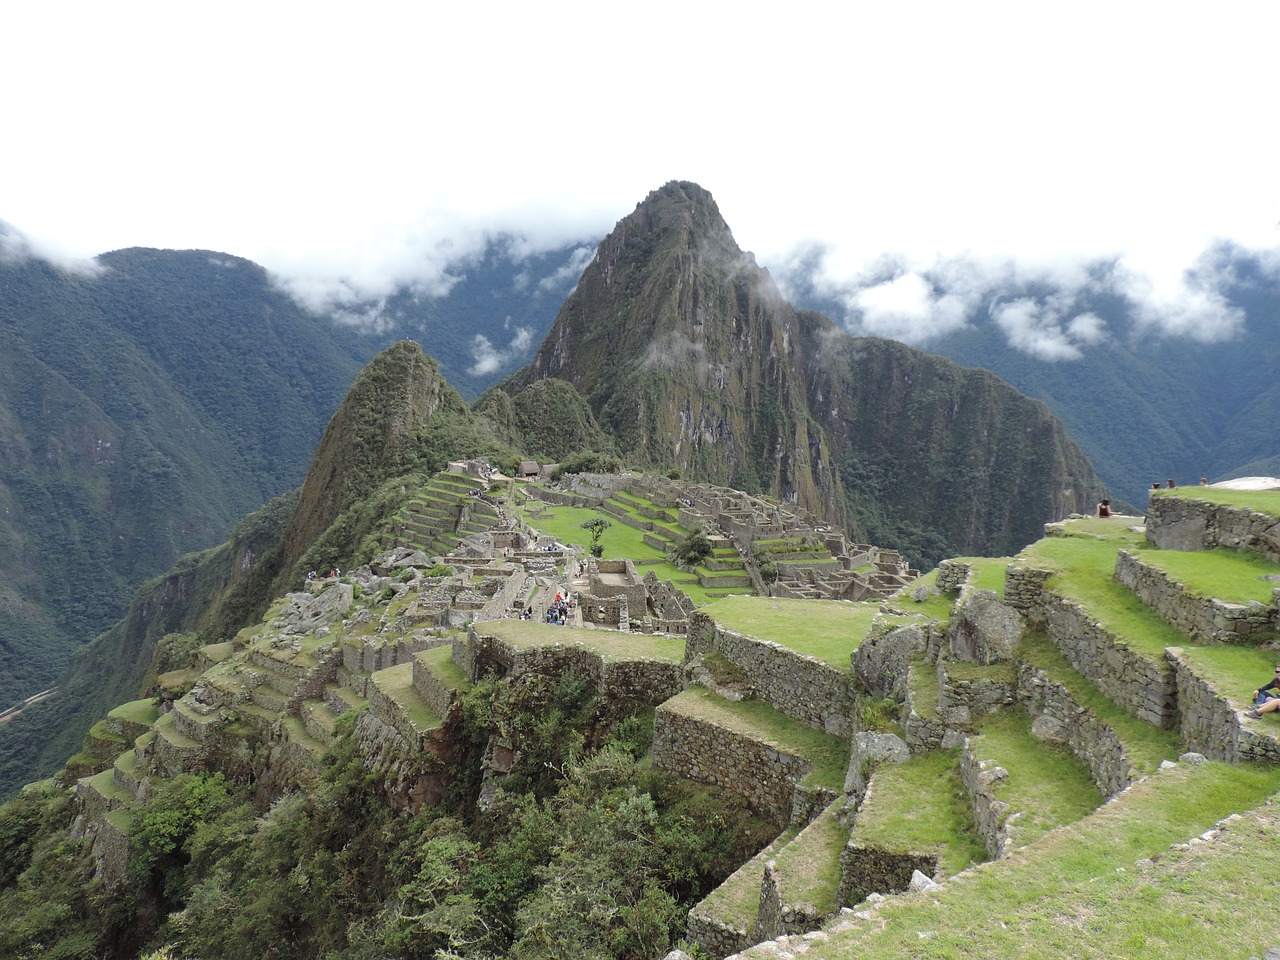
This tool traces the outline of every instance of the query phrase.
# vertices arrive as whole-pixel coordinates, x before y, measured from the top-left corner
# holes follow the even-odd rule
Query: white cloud
[[[962,326],[1012,276],[1017,292],[1036,276],[1057,291],[1087,290],[1089,265],[1115,262],[1130,278],[1118,281],[1148,328],[1177,336],[1228,337],[1237,323],[1216,285],[1179,280],[1211,242],[1225,238],[1274,262],[1280,216],[1280,126],[1259,120],[1270,115],[1280,7],[1266,0],[1213,6],[1080,3],[1066,17],[1055,7],[998,0],[981,6],[795,3],[776,16],[726,19],[717,7],[656,0],[642,11],[567,0],[552,13],[528,4],[365,4],[356,15],[345,6],[227,1],[216,18],[196,6],[146,3],[117,6],[73,2],[15,4],[3,16],[6,35],[21,37],[0,61],[0,86],[23,93],[6,101],[6,146],[0,154],[0,216],[22,229],[40,255],[82,262],[106,250],[134,245],[224,251],[260,262],[307,303],[364,311],[403,284],[429,295],[442,291],[490,237],[515,236],[524,253],[595,242],[651,190],[673,177],[697,181],[713,193],[738,242],[775,273],[801,245],[821,244],[825,279],[869,328],[919,342]],[[625,69],[667,45],[676,21],[689,47],[732,51],[732,56],[691,58],[677,71]],[[574,120],[548,123],[546,104],[563,102],[572,90]],[[1060,354],[1088,344],[1062,315]],[[746,67],[768,62],[764,79]]]
[[[1106,337],[1105,324],[1094,314],[1086,313],[1070,316],[1066,316],[1066,304],[1059,298],[1040,299],[1020,298],[1012,301],[994,304],[990,310],[992,318],[1005,334],[1010,345],[1039,359],[1051,362],[1080,359],[1083,355],[1082,346],[1099,344]]]
[[[472,376],[484,376],[498,371],[508,364],[521,359],[532,344],[532,331],[524,327],[517,327],[515,335],[505,350],[499,349],[484,335],[476,334],[473,340],[471,353],[475,362],[467,371]]]

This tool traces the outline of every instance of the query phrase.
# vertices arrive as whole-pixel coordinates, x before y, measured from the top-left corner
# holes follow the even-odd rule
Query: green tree
[[[591,536],[590,549],[591,554],[599,559],[603,553],[603,546],[600,542],[603,533],[612,525],[610,521],[600,516],[581,523],[582,528],[588,530]]]

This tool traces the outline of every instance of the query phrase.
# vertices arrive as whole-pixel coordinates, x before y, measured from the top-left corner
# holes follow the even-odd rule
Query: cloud
[[[553,293],[561,290],[566,282],[572,280],[576,283],[583,271],[593,258],[595,253],[595,246],[583,246],[575,248],[571,252],[568,262],[552,273],[538,281],[537,288],[540,293]]]
[[[485,335],[477,334],[473,339],[471,354],[475,362],[467,371],[472,376],[478,377],[491,374],[523,359],[533,342],[533,333],[529,328],[517,327],[515,334],[505,350],[499,350]],[[507,318],[508,325],[511,318]]]
[[[1100,343],[1106,336],[1105,322],[1091,312],[1069,316],[1066,304],[1058,296],[1045,299],[1021,298],[1008,302],[994,304],[990,312],[993,320],[1006,336],[1008,343],[1016,349],[1048,362],[1080,359],[1083,355],[1083,347]]]
[[[72,255],[53,247],[49,247],[33,240],[13,226],[0,219],[0,262],[16,264],[32,259],[40,259],[65,272],[88,276],[99,276],[108,269],[95,259]]]

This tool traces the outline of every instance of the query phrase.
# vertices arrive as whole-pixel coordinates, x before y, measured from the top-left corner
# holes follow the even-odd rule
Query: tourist
[[[1175,489],[1176,485],[1175,481],[1171,478],[1166,480],[1166,487],[1169,489]]]
[[[1109,499],[1104,498],[1097,504],[1096,511],[1096,516],[1102,518],[1110,518],[1113,514]]]
[[[1201,477],[1199,483],[1200,487],[1206,487],[1210,484],[1207,477]]]
[[[1275,666],[1275,676],[1266,684],[1253,692],[1254,707],[1247,712],[1247,716],[1254,719],[1260,718],[1261,714],[1280,710],[1280,663]]]

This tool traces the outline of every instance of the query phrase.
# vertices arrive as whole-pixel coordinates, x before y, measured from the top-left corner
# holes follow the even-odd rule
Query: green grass
[[[1005,577],[1006,569],[1012,558],[974,558],[969,561],[972,565],[971,583],[974,588],[995,591],[999,596],[1004,597]]]
[[[1149,778],[1083,820],[1050,833],[1029,849],[956,878],[936,894],[897,898],[880,906],[869,921],[855,922],[852,929],[833,934],[815,955],[827,960],[952,960],[956,958],[1126,958],[1130,960],[1181,960],[1258,955],[1275,940],[1276,917],[1280,912],[1280,858],[1274,857],[1274,838],[1280,826],[1274,805],[1236,822],[1221,840],[1177,850],[1171,848],[1205,832],[1225,816],[1260,805],[1280,787],[1280,771],[1254,765],[1235,766],[1213,763],[1197,767],[1182,765]],[[1142,873],[1134,865],[1141,858],[1158,858],[1153,869]]]
[[[1090,617],[1107,629],[1125,645],[1153,660],[1162,660],[1165,647],[1186,645],[1188,639],[1164,621],[1114,578],[1116,542],[1077,536],[1047,537],[1030,546],[1020,555],[1033,565],[1057,571],[1046,584],[1049,591],[1078,602],[1089,612]]]
[[[702,611],[723,627],[754,638],[776,642],[798,652],[810,655],[842,670],[851,669],[850,657],[866,636],[879,609],[879,604],[818,600],[806,600],[734,596],[707,605]]]
[[[619,631],[578,629],[535,622],[506,619],[485,622],[476,626],[476,630],[482,635],[495,637],[517,649],[527,649],[540,646],[565,645],[580,645],[607,658],[618,659],[643,659],[683,662],[685,641],[683,637],[658,634],[624,633]]]
[[[1197,597],[1233,603],[1256,601],[1269,605],[1273,603],[1273,591],[1280,583],[1264,580],[1264,575],[1280,576],[1280,566],[1255,555],[1227,549],[1192,552],[1146,548],[1131,552],[1144,563],[1163,571]]]
[[[954,600],[952,596],[936,592],[937,569],[936,568],[913,581],[881,604],[906,615],[918,614],[941,624],[950,620]],[[922,586],[931,591],[925,600],[918,602],[911,598],[911,592]]]
[[[765,863],[793,840],[800,830],[795,827],[790,827],[773,842],[745,863],[701,902],[699,911],[748,931],[752,929],[758,917],[760,896]]]
[[[991,715],[983,721],[980,734],[970,738],[971,750],[977,760],[993,760],[1008,772],[1008,778],[993,785],[995,798],[1011,804],[1011,813],[1021,813],[1011,829],[1015,843],[1021,846],[1035,841],[1051,829],[1079,820],[1094,810],[1103,799],[1086,766],[1064,746],[1041,741],[1030,733],[1027,714],[1010,710]]]
[[[1219,644],[1203,646],[1184,646],[1180,654],[1197,676],[1204,680],[1237,710],[1247,710],[1252,704],[1251,693],[1274,677],[1275,664],[1280,663],[1280,651],[1259,649],[1255,647]],[[1280,713],[1271,713],[1256,721],[1244,721],[1258,724],[1257,730],[1280,735]]]
[[[910,694],[912,707],[917,715],[927,718],[936,718],[940,695],[936,669],[921,657],[912,657],[908,670],[908,687]]]
[[[812,904],[820,915],[834,913],[837,907],[836,897],[841,875],[839,859],[849,837],[848,831],[837,821],[834,812],[840,800],[822,813],[793,840],[782,848],[774,859],[779,876],[783,902],[788,903],[806,901]]]
[[[463,670],[452,658],[452,645],[446,644],[417,654],[417,659],[426,665],[434,676],[440,679],[442,683],[452,689],[463,692],[471,689],[472,683]]]
[[[399,705],[413,726],[421,733],[439,727],[443,721],[418,694],[412,683],[412,661],[373,673],[372,680],[380,691]]]
[[[1178,496],[1188,499],[1197,499],[1227,506],[1246,508],[1267,515],[1280,518],[1280,491],[1247,491],[1201,487],[1184,487],[1161,491],[1154,496]]]
[[[551,536],[560,542],[586,550],[590,540],[589,533],[580,526],[583,522],[600,517],[610,520],[611,526],[605,530],[601,538],[605,559],[630,558],[636,565],[640,576],[653,569],[660,581],[673,581],[696,605],[701,606],[725,594],[723,590],[732,590],[738,594],[754,592],[749,587],[733,588],[705,588],[699,582],[696,574],[681,570],[667,560],[665,552],[644,542],[644,532],[621,522],[617,517],[596,509],[549,505],[544,512],[526,519],[542,535]],[[678,540],[687,533],[677,526],[673,535]],[[658,529],[658,535],[672,532]],[[712,577],[716,572],[707,571]]]
[[[1131,762],[1140,773],[1153,773],[1164,759],[1174,760],[1183,750],[1174,732],[1161,730],[1124,712],[1074,669],[1054,643],[1041,633],[1031,633],[1020,640],[1015,652],[1015,659],[1028,662],[1043,672],[1052,681],[1066,687],[1078,704],[1092,712],[1097,719],[1111,727],[1125,747]]]
[[[958,780],[958,749],[917,754],[903,763],[882,763],[875,768],[867,797],[858,813],[852,841],[856,844],[904,852],[910,851],[937,854],[944,874],[953,874],[987,857],[985,847],[974,831],[971,812]]]
[[[805,726],[760,701],[728,701],[703,688],[694,686],[664,703],[663,708],[716,725],[756,740],[768,743],[789,753],[801,756],[813,764],[814,768],[807,781],[832,790],[842,790],[849,754],[848,741]]]

